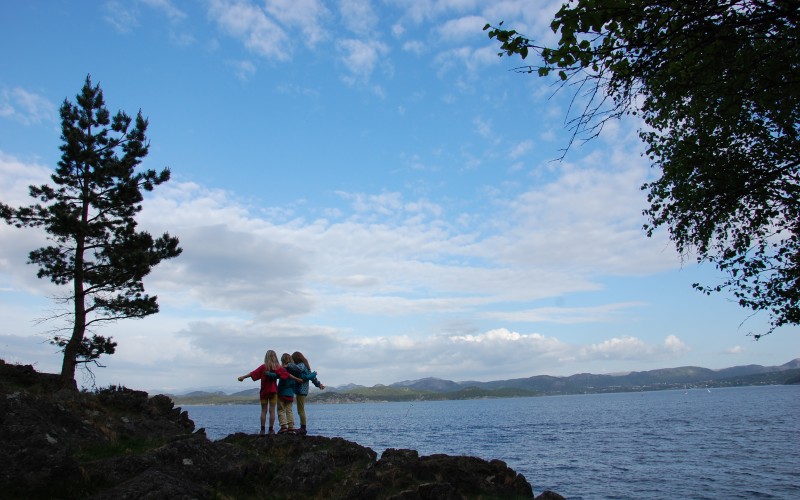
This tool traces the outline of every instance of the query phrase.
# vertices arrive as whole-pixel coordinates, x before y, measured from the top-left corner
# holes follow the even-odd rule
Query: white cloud
[[[36,270],[33,266],[21,265],[28,261],[28,253],[34,249],[45,245],[47,241],[43,231],[32,229],[21,229],[11,226],[0,220],[0,278],[0,284],[16,292],[34,293],[43,296],[55,293],[57,289],[46,280],[41,280],[36,277]],[[28,186],[39,185],[49,182],[50,169],[37,163],[27,163],[15,157],[0,151],[0,201],[12,207],[28,206],[33,202],[28,194]]]
[[[161,12],[173,21],[181,20],[186,18],[186,13],[174,5],[174,3],[170,0],[139,0],[143,3]]]
[[[427,20],[432,20],[440,16],[452,13],[457,14],[474,9],[484,3],[480,0],[410,0],[402,3],[405,8],[404,17],[417,24]]]
[[[674,335],[669,335],[664,342],[664,348],[669,352],[678,354],[690,350],[689,347],[676,336]]]
[[[33,184],[38,185],[49,181],[52,170],[46,166],[38,163],[28,162],[0,150],[0,192],[4,203],[11,205],[29,204],[30,200],[27,187]]]
[[[459,379],[497,379],[495,359],[507,358],[514,367],[501,377],[529,376],[532,362],[539,372],[558,373],[569,360],[666,359],[688,349],[676,336],[668,337],[663,345],[652,345],[628,335],[583,345],[570,344],[544,333],[524,333],[506,328],[477,329],[477,325],[535,322],[554,325],[611,323],[638,303],[614,303],[585,307],[528,307],[532,301],[601,289],[594,276],[608,272],[633,273],[663,265],[637,256],[633,236],[618,236],[639,227],[622,213],[630,208],[616,206],[632,193],[619,188],[636,176],[625,167],[611,168],[607,176],[571,164],[557,171],[552,183],[535,186],[504,205],[508,211],[489,221],[477,213],[450,213],[447,206],[426,198],[408,198],[400,192],[338,193],[350,206],[335,209],[336,220],[270,219],[267,210],[256,213],[227,193],[190,183],[167,183],[148,195],[139,218],[141,227],[156,235],[166,231],[180,238],[184,252],[179,258],[160,264],[146,280],[147,291],[158,295],[163,312],[142,322],[122,322],[108,331],[120,342],[119,354],[107,360],[117,377],[142,370],[142,346],[152,340],[159,352],[152,365],[169,365],[173,371],[206,369],[194,387],[230,378],[253,367],[266,348],[315,352],[315,362],[331,383],[384,383],[425,376]],[[4,226],[0,228],[0,284],[13,284],[14,290],[46,296],[47,287],[19,262],[33,245],[36,233]],[[0,155],[0,200],[24,203],[26,185],[46,179],[47,168]],[[578,226],[587,217],[595,233],[567,232],[560,236],[558,228]],[[366,363],[340,364],[340,359],[367,359]],[[362,320],[373,325],[368,331],[358,330]],[[160,367],[146,378],[156,384]],[[394,362],[401,351],[404,363]],[[474,230],[487,224],[491,231]],[[373,379],[380,366],[381,380]]]
[[[482,236],[446,222],[449,213],[442,205],[423,198],[407,200],[398,192],[338,194],[351,205],[348,216],[337,209],[338,222],[290,220],[282,224],[259,219],[224,193],[207,191],[196,186],[172,184],[147,202],[141,219],[155,232],[168,230],[182,238],[186,254],[153,274],[163,283],[185,283],[192,292],[184,299],[222,310],[239,310],[271,317],[313,313],[320,304],[366,315],[407,315],[422,311],[442,313],[471,310],[478,306],[510,300],[520,303],[580,291],[598,290],[599,286],[590,276],[607,272],[636,273],[644,271],[626,252],[637,251],[629,243],[602,248],[603,243],[585,244],[588,235],[570,232],[564,234],[576,243],[562,242],[569,250],[551,246],[564,220],[588,216],[581,207],[544,208],[519,199],[507,205],[516,212],[499,216],[520,218],[509,224],[492,222],[493,233]],[[505,321],[543,321],[561,323],[612,321],[617,313],[638,304],[623,303],[575,309],[561,308],[512,309],[480,314],[482,318]],[[618,232],[615,210],[600,210],[591,205],[586,209],[592,217],[597,239],[606,231]],[[607,198],[595,202],[600,205],[618,200],[620,193],[611,189]],[[359,276],[357,289],[368,293],[352,292],[352,276]],[[599,178],[586,180],[586,185],[598,189]],[[553,186],[544,185],[541,193],[551,193]],[[633,221],[630,232],[638,231],[639,222]],[[535,191],[522,194],[528,199]],[[514,245],[504,241],[514,238]],[[551,203],[557,202],[543,195]]]
[[[321,0],[264,0],[263,7],[243,0],[210,0],[208,14],[225,33],[241,41],[250,52],[271,60],[282,61],[290,60],[298,42],[312,49],[330,37],[324,25],[330,16],[329,10]]]
[[[236,75],[240,80],[245,81],[249,80],[253,76],[254,76],[257,70],[256,66],[251,61],[247,60],[243,60],[239,61],[230,61],[228,64],[234,68]]]
[[[342,0],[339,5],[340,13],[344,25],[353,33],[359,36],[364,36],[370,34],[376,29],[379,19],[369,0]]]
[[[179,237],[185,254],[159,265],[145,280],[146,292],[158,295],[161,312],[144,320],[118,322],[106,331],[121,343],[117,354],[108,358],[102,381],[142,387],[236,385],[234,377],[256,366],[266,349],[306,351],[326,382],[374,384],[430,376],[460,380],[659,368],[671,362],[708,366],[709,355],[726,360],[724,334],[737,331],[736,304],[688,297],[699,272],[719,277],[690,263],[684,268],[664,232],[647,239],[641,229],[646,198],[639,186],[658,172],[647,164],[629,121],[612,124],[597,140],[573,149],[564,162],[548,162],[564,144],[564,118],[570,95],[553,96],[547,81],[506,71],[520,61],[495,56],[499,45],[481,30],[482,19],[520,29],[538,41],[552,39],[547,26],[562,0],[437,0],[345,1],[301,0],[132,0],[108,5],[76,2],[76,27],[108,16],[127,35],[107,38],[107,49],[121,54],[160,44],[144,71],[150,76],[131,86],[123,73],[99,75],[120,85],[114,98],[154,111],[150,165],[171,164],[177,178],[145,195],[139,227],[157,235],[166,230]],[[43,59],[26,80],[49,83],[0,86],[0,122],[19,157],[0,152],[0,200],[15,206],[30,204],[27,185],[46,183],[57,156],[57,107],[45,99],[59,83],[57,53],[26,54],[20,45],[18,62]],[[40,340],[51,326],[32,322],[53,310],[52,295],[64,291],[37,277],[27,254],[47,242],[43,232],[0,224],[0,317],[6,318],[4,354],[57,367],[57,354]],[[60,40],[67,52],[92,43],[91,29],[75,30],[82,35]],[[20,29],[43,38],[41,18],[30,18]],[[762,342],[747,355],[764,358],[768,346]],[[47,152],[48,166],[41,165],[29,151]],[[230,75],[208,69],[222,64]]]
[[[416,40],[410,40],[403,43],[402,47],[405,51],[413,53],[417,55],[421,55],[427,51],[427,46],[420,41]]]
[[[19,87],[11,89],[3,89],[1,94],[2,100],[0,100],[0,117],[11,119],[23,124],[27,126],[53,122],[57,121],[57,113],[56,106],[46,98],[38,94],[31,92]]]
[[[494,312],[487,313],[483,316],[503,322],[524,322],[535,323],[547,322],[564,324],[596,323],[613,321],[620,312],[632,308],[644,305],[637,302],[631,303],[620,303],[591,307],[576,308],[564,307],[546,307],[527,310]]]
[[[338,192],[341,197],[350,201],[353,208],[357,213],[376,213],[385,216],[395,214],[403,208],[402,195],[397,192],[385,192],[375,195],[360,193],[354,193]]]
[[[623,336],[625,337],[612,338],[599,343],[586,346],[580,350],[581,357],[586,359],[599,357],[604,358],[622,359],[637,358],[643,356],[649,355],[653,352],[654,348],[637,338],[630,336]]]
[[[322,0],[265,0],[265,8],[267,13],[283,25],[292,31],[298,27],[303,36],[302,40],[306,46],[313,48],[330,36],[324,27],[324,22],[330,17],[330,13]]]
[[[498,139],[494,133],[491,121],[484,119],[480,117],[476,117],[473,121],[473,124],[476,132],[482,137],[495,143],[497,143]]]
[[[524,155],[532,149],[534,144],[532,140],[526,140],[517,144],[513,147],[509,153],[509,158],[513,159],[517,159]]]
[[[634,360],[641,361],[645,359],[652,359],[659,360],[672,358],[690,349],[674,335],[669,335],[662,345],[653,345],[633,336],[616,337],[594,344],[583,346],[579,349],[579,358],[585,361],[602,360]]]
[[[139,25],[137,5],[135,3],[123,2],[116,0],[109,0],[102,6],[105,13],[104,19],[116,29],[119,33],[128,33]]]
[[[346,39],[337,41],[337,49],[339,53],[340,60],[350,73],[344,80],[349,84],[366,84],[377,67],[381,64],[381,60],[389,53],[389,47],[384,43],[377,41],[365,41],[357,39]]]
[[[181,47],[187,47],[193,45],[197,41],[195,37],[188,33],[170,33],[170,39],[176,46]]]
[[[483,41],[486,36],[483,32],[482,29],[486,23],[485,19],[479,16],[467,16],[446,21],[439,29],[439,33],[442,39],[450,43],[479,38]]]
[[[209,15],[220,27],[227,34],[242,41],[247,49],[256,54],[269,59],[282,60],[289,59],[291,52],[290,40],[286,32],[259,7],[240,0],[211,0],[209,7]]]
[[[442,78],[450,71],[456,69],[462,69],[466,71],[468,76],[473,79],[478,78],[479,72],[490,66],[495,66],[499,64],[500,60],[497,56],[497,50],[492,47],[486,47],[474,48],[464,46],[445,50],[440,52],[435,56],[434,61],[437,68],[437,74]]]
[[[680,265],[680,259],[667,239],[667,235],[659,233],[650,238],[643,237],[641,227],[645,220],[641,212],[647,202],[639,187],[650,174],[649,169],[637,153],[616,149],[606,154],[590,153],[575,163],[563,162],[558,164],[558,170],[549,174],[550,179],[510,199],[497,198],[497,203],[508,208],[498,212],[494,225],[505,228],[476,248],[480,255],[492,255],[497,261],[534,268],[544,261],[555,268],[571,269],[587,275],[600,274],[638,275],[674,268]]]

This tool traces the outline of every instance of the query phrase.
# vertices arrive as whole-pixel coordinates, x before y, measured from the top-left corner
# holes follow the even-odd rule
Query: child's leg
[[[268,408],[268,404],[267,400],[263,399],[259,401],[261,405],[260,424],[260,430],[263,434],[265,430],[266,416]]]
[[[297,409],[297,414],[298,412],[301,428],[306,428],[306,415],[304,406],[306,395],[296,395]]]
[[[289,431],[294,429],[294,416],[293,401],[287,401],[286,404],[287,423]]]
[[[269,428],[271,432],[274,428],[277,400],[277,394],[272,394],[269,399]]]
[[[281,430],[285,429],[287,425],[286,406],[286,402],[279,398],[277,403],[278,411],[278,417],[279,423]]]

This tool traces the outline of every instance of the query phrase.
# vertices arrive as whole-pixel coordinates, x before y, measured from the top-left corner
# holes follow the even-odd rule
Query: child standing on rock
[[[294,425],[293,406],[296,384],[304,382],[300,378],[290,373],[287,368],[292,362],[292,356],[285,352],[281,357],[281,369],[289,376],[280,378],[278,382],[278,400],[277,404],[278,408],[278,418],[280,427],[279,434],[287,433],[291,434],[295,433]]]
[[[295,391],[297,405],[297,409],[300,420],[300,427],[296,433],[303,435],[307,434],[307,422],[305,410],[305,400],[309,391],[309,380],[319,389],[324,390],[325,386],[316,378],[316,372],[312,372],[310,364],[305,356],[301,352],[297,351],[291,355],[293,363],[286,366],[287,370],[292,374],[301,378],[304,382],[296,384]]]
[[[265,428],[267,411],[269,410],[269,435],[274,434],[275,411],[278,398],[278,387],[276,383],[277,379],[287,379],[293,377],[279,364],[276,352],[272,350],[268,350],[265,355],[264,359],[264,363],[251,372],[236,378],[240,382],[249,376],[253,381],[260,380],[261,384],[259,396],[261,406],[260,425],[260,435],[265,435]]]

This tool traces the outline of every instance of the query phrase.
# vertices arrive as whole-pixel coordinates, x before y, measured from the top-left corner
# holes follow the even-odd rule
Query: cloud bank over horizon
[[[141,229],[179,236],[184,254],[157,267],[144,281],[148,293],[158,295],[162,312],[142,320],[118,322],[98,333],[113,336],[120,346],[96,372],[97,383],[165,390],[205,387],[241,388],[234,378],[260,363],[266,350],[305,352],[326,385],[386,383],[429,377],[457,380],[495,380],[546,374],[605,373],[688,365],[722,368],[742,363],[781,364],[800,354],[798,331],[787,327],[756,344],[746,335],[765,324],[723,295],[707,297],[691,289],[691,283],[719,280],[716,270],[677,254],[665,231],[646,238],[642,228],[647,195],[639,188],[657,175],[643,155],[634,118],[608,123],[598,138],[573,145],[563,160],[555,161],[570,138],[565,119],[572,103],[570,91],[557,93],[552,81],[514,72],[518,60],[497,57],[498,48],[481,28],[500,21],[547,44],[557,42],[548,24],[562,2],[492,1],[374,2],[347,0],[334,5],[320,0],[217,0],[188,4],[167,0],[109,1],[98,3],[15,4],[7,9],[6,46],[33,37],[41,43],[23,45],[0,65],[0,201],[13,206],[29,205],[28,185],[47,183],[60,154],[59,104],[73,98],[88,73],[103,89],[109,111],[143,112],[150,120],[147,168],[170,167],[173,179],[147,195],[138,219]],[[56,299],[66,291],[36,277],[36,268],[26,264],[30,251],[47,243],[46,234],[2,224],[0,228],[0,312],[7,325],[0,333],[1,358],[50,371],[60,371],[60,356],[46,340],[63,323],[41,320],[64,311]]]

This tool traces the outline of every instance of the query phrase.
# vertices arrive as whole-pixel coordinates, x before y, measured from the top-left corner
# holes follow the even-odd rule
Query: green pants
[[[295,400],[296,398],[297,408],[301,426],[304,427],[306,426],[306,415],[304,406],[306,397],[305,395],[296,395]]]

